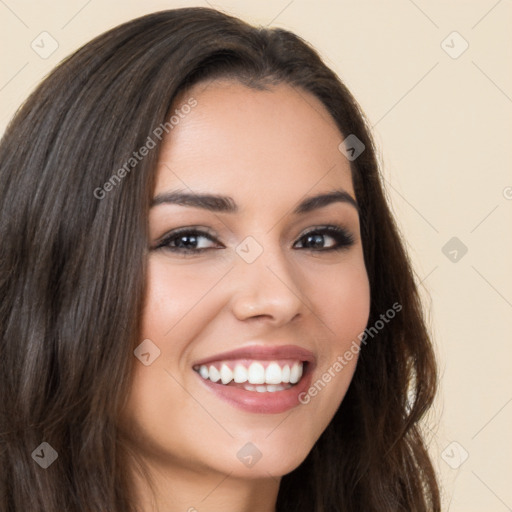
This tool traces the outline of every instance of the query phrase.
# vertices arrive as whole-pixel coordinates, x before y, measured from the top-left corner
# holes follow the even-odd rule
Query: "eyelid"
[[[196,226],[186,226],[169,231],[157,240],[151,248],[151,250],[166,249],[177,254],[186,255],[197,255],[213,249],[226,248],[211,231],[208,227],[194,225]],[[326,253],[339,251],[346,249],[354,245],[356,239],[351,230],[337,223],[316,225],[311,226],[298,235],[293,245],[294,248],[306,236],[317,233],[323,236],[329,236],[336,241],[333,247],[319,248],[299,247],[299,249],[316,253]],[[191,248],[193,249],[181,248],[171,248],[169,243],[177,238],[182,234],[193,234],[197,237],[203,237],[222,247]]]
[[[346,240],[346,243],[338,246],[338,250],[339,249],[353,245],[356,241],[356,238],[352,231],[346,227],[342,225],[336,224],[322,224],[309,228],[298,236],[297,241],[299,241],[306,236],[315,233],[319,233],[323,235],[331,236],[331,238],[338,239],[337,241],[339,244],[339,238],[343,236]],[[330,249],[323,249],[324,252]],[[322,250],[317,251],[322,253]],[[332,248],[333,251],[336,248]]]
[[[168,231],[156,240],[152,246],[153,250],[157,249],[163,246],[168,240],[172,238],[177,237],[181,234],[195,233],[205,237],[218,244],[220,243],[216,236],[211,229],[205,226],[195,225],[185,226]]]

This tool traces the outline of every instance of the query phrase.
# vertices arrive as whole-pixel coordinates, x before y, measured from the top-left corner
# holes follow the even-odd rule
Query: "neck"
[[[135,495],[140,512],[217,512],[221,510],[225,512],[275,512],[276,504],[280,481],[280,477],[274,477],[249,479],[235,477],[231,474],[225,474],[209,471],[193,471],[182,468],[175,470],[160,468],[152,468],[149,473],[151,484],[139,473],[133,478]]]

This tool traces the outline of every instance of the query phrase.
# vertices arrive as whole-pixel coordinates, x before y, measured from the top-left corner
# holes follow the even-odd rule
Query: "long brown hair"
[[[128,391],[138,334],[147,252],[147,219],[160,143],[104,195],[96,193],[168,117],[172,102],[183,89],[202,80],[226,76],[256,89],[283,82],[319,97],[344,136],[354,133],[367,148],[352,164],[353,181],[360,212],[362,242],[371,291],[370,326],[395,303],[402,305],[400,313],[363,346],[353,380],[337,413],[300,467],[281,479],[277,511],[355,512],[440,511],[438,485],[418,424],[432,403],[436,387],[435,361],[410,263],[383,193],[376,153],[363,113],[349,91],[306,42],[287,30],[253,27],[236,18],[207,8],[183,8],[150,14],[121,25],[92,40],[61,63],[30,96],[9,125],[0,145],[0,256],[0,330],[0,507],[1,511],[37,510],[43,512],[88,510],[118,512],[134,511],[126,468],[127,449],[119,435],[118,418]],[[45,441],[58,453],[58,460],[44,470],[36,463],[32,452]]]

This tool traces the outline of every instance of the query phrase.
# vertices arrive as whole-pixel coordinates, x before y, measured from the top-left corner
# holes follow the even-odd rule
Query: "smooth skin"
[[[155,484],[156,501],[151,498],[148,486],[137,476],[137,495],[144,512],[219,512],[274,512],[280,479],[303,461],[336,412],[350,384],[358,357],[354,357],[309,403],[275,415],[243,411],[218,397],[201,382],[201,378],[192,368],[194,361],[245,346],[297,345],[313,352],[318,360],[312,383],[322,376],[365,329],[369,317],[370,289],[364,262],[357,207],[343,200],[296,216],[292,211],[306,197],[341,189],[355,199],[349,163],[338,147],[344,138],[321,102],[309,93],[283,84],[264,91],[250,89],[235,81],[219,80],[196,85],[176,99],[177,108],[193,96],[198,104],[172,129],[161,150],[154,197],[173,191],[229,195],[238,206],[239,213],[215,212],[195,207],[163,203],[150,208],[147,287],[140,340],[150,339],[162,353],[149,367],[136,362],[132,388],[124,411],[126,431],[136,452],[146,461]],[[342,227],[354,241],[338,250],[325,250],[338,244],[331,234],[317,235],[313,242],[305,234],[327,225]],[[250,235],[264,251],[251,264],[244,260],[236,250]],[[263,456],[253,467],[245,466],[236,455],[246,443],[252,443]],[[194,238],[168,237],[173,230],[190,226],[209,234]],[[196,252],[183,254],[184,247]]]

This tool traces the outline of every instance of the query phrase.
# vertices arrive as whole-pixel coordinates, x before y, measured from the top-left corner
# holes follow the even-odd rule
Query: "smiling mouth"
[[[247,391],[259,393],[285,391],[296,385],[302,378],[307,362],[295,359],[277,360],[255,360],[241,359],[239,360],[220,361],[213,363],[193,366],[193,369],[206,381],[225,386],[239,388]]]
[[[253,414],[279,414],[302,405],[300,397],[309,388],[316,365],[316,357],[313,352],[297,345],[282,345],[276,346],[251,345],[193,362],[191,368],[203,386],[219,398],[237,408]]]

